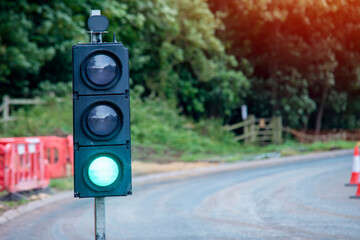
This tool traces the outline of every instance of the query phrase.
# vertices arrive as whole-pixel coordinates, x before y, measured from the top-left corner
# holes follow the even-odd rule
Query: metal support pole
[[[94,205],[95,235],[95,240],[106,240],[105,233],[105,198],[103,197],[95,197],[94,201]],[[91,39],[91,43],[102,43],[102,33],[95,33],[91,31],[90,33]],[[90,12],[90,16],[101,15],[101,11],[99,10],[91,10]]]
[[[106,240],[105,235],[105,197],[95,197],[94,203],[94,207],[95,225],[95,240]]]

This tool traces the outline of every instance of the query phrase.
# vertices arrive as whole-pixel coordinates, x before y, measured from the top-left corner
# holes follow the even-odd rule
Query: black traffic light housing
[[[132,193],[131,172],[130,117],[129,74],[129,66],[128,51],[122,43],[101,43],[79,44],[73,46],[73,122],[74,144],[74,195],[79,198],[88,197],[125,196]]]

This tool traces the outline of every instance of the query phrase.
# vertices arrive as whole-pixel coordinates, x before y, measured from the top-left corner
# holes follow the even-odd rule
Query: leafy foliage
[[[71,44],[87,41],[85,22],[90,8],[101,10],[112,22],[108,32],[114,32],[118,37],[130,50],[132,86],[140,85],[145,88],[143,96],[154,94],[162,99],[166,99],[181,108],[182,112],[197,118],[208,116],[216,116],[223,117],[230,114],[232,109],[244,98],[248,85],[247,78],[236,69],[237,63],[235,58],[226,54],[222,43],[215,35],[216,30],[221,27],[221,22],[212,14],[205,0],[190,1],[170,0],[123,1],[107,0],[101,2],[92,0],[80,0],[75,2],[66,0],[52,0],[47,2],[22,0],[17,4],[11,0],[7,0],[2,3],[0,30],[1,40],[0,81],[4,87],[0,91],[0,95],[7,94],[14,96],[34,95],[33,90],[39,87],[42,82],[63,82],[71,79]],[[210,108],[219,97],[224,101],[220,107]],[[112,34],[104,35],[104,41],[112,41]]]
[[[344,0],[312,1],[278,0],[274,1],[232,0],[228,1],[216,0],[210,0],[211,9],[215,12],[221,11],[226,13],[223,19],[226,28],[218,34],[231,44],[228,48],[228,52],[235,54],[238,60],[245,58],[249,60],[254,68],[252,89],[246,101],[250,106],[250,111],[258,116],[283,115],[286,124],[292,127],[303,128],[311,127],[319,130],[323,125],[328,128],[339,127],[354,127],[354,115],[359,115],[352,110],[359,109],[359,103],[354,99],[359,99],[359,74],[360,46],[358,42],[360,19],[360,1]],[[355,117],[358,125],[360,119]]]
[[[227,55],[221,42],[215,35],[215,31],[222,25],[209,9],[206,2],[202,0],[191,1],[167,0],[161,1],[125,1],[127,6],[131,6],[130,13],[134,15],[141,13],[143,17],[138,16],[140,24],[133,28],[137,35],[126,32],[120,33],[122,37],[129,46],[132,63],[132,73],[133,85],[142,85],[145,89],[143,95],[154,94],[177,104],[183,112],[197,118],[205,116],[218,116],[222,117],[230,114],[230,112],[244,97],[248,87],[248,82],[246,77],[236,69],[237,63],[234,57]],[[218,97],[227,100],[220,108],[208,108],[213,101],[218,101]],[[131,41],[127,41],[128,36],[134,36]],[[123,29],[120,25],[118,29]]]
[[[188,153],[194,153],[223,154],[236,151],[239,147],[238,143],[234,142],[233,137],[231,134],[222,129],[222,123],[215,120],[205,122],[195,123],[181,116],[164,102],[157,98],[153,99],[142,99],[138,97],[143,91],[142,87],[136,87],[132,93],[131,106],[131,131],[133,143],[147,146],[158,145],[162,145],[175,150]]]
[[[39,89],[59,94],[57,89],[47,89],[45,84],[67,82],[71,79],[71,45],[81,42],[88,42],[86,22],[90,9],[100,9],[110,20],[109,34],[104,36],[104,41],[112,42],[113,33],[129,48],[131,84],[133,88],[142,86],[141,97],[159,98],[172,108],[177,108],[179,114],[187,115],[200,122],[208,118],[218,118],[224,122],[239,121],[239,107],[246,103],[250,112],[259,117],[268,117],[282,114],[285,125],[302,129],[313,128],[360,128],[360,67],[360,47],[358,39],[360,35],[360,2],[351,0],[304,1],[286,0],[267,1],[259,0],[147,0],[142,1],[124,0],[80,0],[76,1],[64,0],[33,1],[25,0],[2,0],[0,6],[0,97],[6,94],[16,97],[40,95]]]
[[[133,145],[158,149],[174,151],[180,155],[185,153],[206,154],[222,154],[234,152],[238,150],[239,144],[233,140],[233,136],[228,132],[222,129],[222,122],[214,120],[205,122],[195,123],[183,116],[179,116],[178,112],[171,107],[164,101],[158,98],[148,99],[150,98],[141,99],[140,96],[144,90],[142,86],[136,86],[131,94],[131,135]],[[43,104],[26,108],[22,108],[15,112],[14,116],[16,120],[12,122],[4,129],[4,126],[0,126],[0,137],[20,136],[58,135],[65,136],[72,133],[72,99],[68,92],[72,85],[63,83],[53,84],[42,84],[42,89],[39,93],[43,100]],[[52,92],[51,96],[44,95],[44,93]]]
[[[73,43],[84,37],[85,33],[83,18],[73,14],[66,4],[66,2],[55,0],[37,3],[24,0],[17,1],[2,1],[0,5],[0,81],[1,86],[0,91],[0,95],[7,94],[14,96],[29,96],[34,88],[38,87],[39,82],[46,80],[54,82],[61,81],[68,81],[71,77],[71,57],[70,50]]]

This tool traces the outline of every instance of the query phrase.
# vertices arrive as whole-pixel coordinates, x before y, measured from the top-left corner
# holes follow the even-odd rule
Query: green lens
[[[118,165],[115,161],[115,160],[111,158],[106,156],[101,156],[103,157],[98,157],[93,160],[89,166],[88,173],[89,179],[90,177],[91,182],[98,186],[103,187],[109,186],[110,185],[115,182],[115,181],[119,175],[119,169]]]

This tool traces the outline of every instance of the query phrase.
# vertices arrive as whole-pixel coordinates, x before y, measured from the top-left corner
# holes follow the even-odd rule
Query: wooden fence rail
[[[238,134],[235,138],[236,141],[242,141],[246,143],[268,143],[281,144],[282,140],[282,132],[289,133],[295,137],[299,142],[309,143],[316,142],[325,142],[335,140],[339,140],[360,141],[360,129],[350,130],[342,130],[334,132],[332,131],[324,131],[317,135],[311,132],[303,132],[287,127],[282,126],[282,117],[260,118],[256,119],[255,116],[250,115],[248,119],[244,121],[230,125],[223,126],[227,131],[234,131]]]
[[[40,104],[43,102],[39,99],[41,98],[27,99],[12,99],[8,96],[5,95],[3,98],[3,101],[1,105],[0,106],[0,113],[2,113],[2,117],[0,120],[0,122],[4,122],[5,123],[11,121],[12,121],[16,118],[10,116],[10,113],[11,105],[27,105],[36,104]]]
[[[283,131],[291,134],[300,142],[308,143],[317,142],[325,142],[335,140],[340,140],[359,141],[360,139],[360,133],[359,131],[351,132],[347,130],[343,130],[338,132],[320,132],[320,134],[316,135],[317,134],[312,134],[301,132],[297,130],[286,127],[285,128],[284,126]]]
[[[281,144],[282,140],[282,117],[262,118],[256,119],[254,115],[250,115],[247,120],[231,125],[226,125],[224,128],[229,131],[238,130],[236,131],[241,133],[235,137],[235,141],[243,141],[247,143],[268,143]]]

